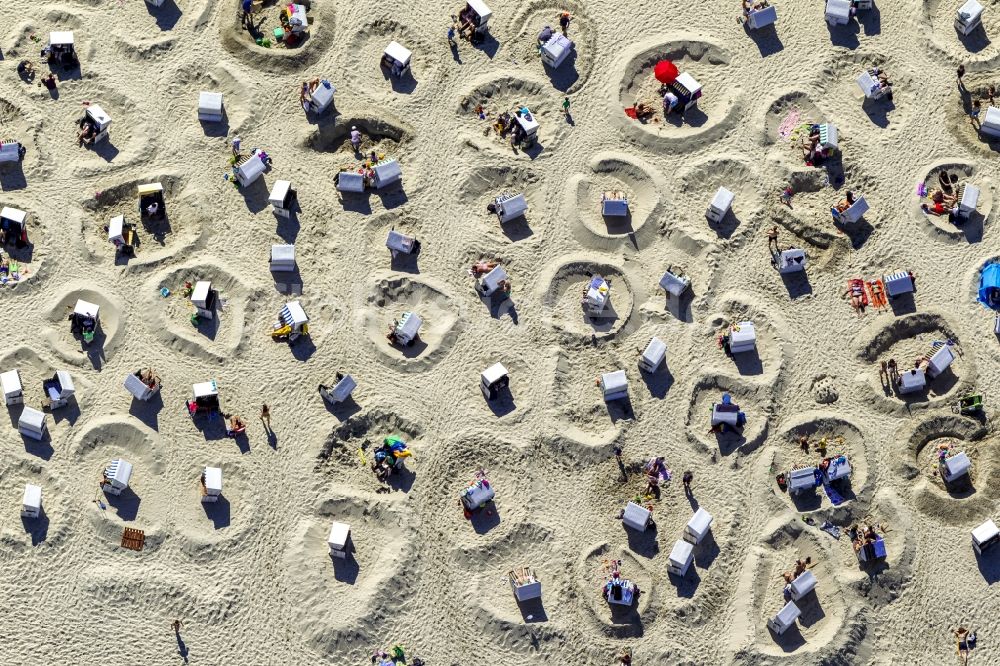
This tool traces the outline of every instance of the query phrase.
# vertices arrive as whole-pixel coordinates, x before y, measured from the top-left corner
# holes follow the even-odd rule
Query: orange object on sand
[[[866,285],[871,304],[877,309],[887,309],[889,306],[883,281],[879,279],[867,281]]]

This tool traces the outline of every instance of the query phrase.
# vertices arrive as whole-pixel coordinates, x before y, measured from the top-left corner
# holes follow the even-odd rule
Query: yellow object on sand
[[[362,449],[358,447],[357,452],[359,457],[361,461],[362,465],[367,465],[367,462],[366,457]]]
[[[291,331],[291,326],[286,325],[286,326],[272,331],[271,334],[272,338],[284,337],[290,335]]]

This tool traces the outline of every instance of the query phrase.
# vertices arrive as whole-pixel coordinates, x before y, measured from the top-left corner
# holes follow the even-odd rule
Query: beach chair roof
[[[391,41],[385,50],[384,54],[403,65],[408,64],[412,56],[412,52],[395,41]]]
[[[602,199],[602,214],[606,216],[627,216],[629,212],[629,206],[627,198],[623,197],[612,198],[607,197]]]
[[[627,389],[627,378],[625,369],[602,374],[601,379],[601,383],[605,392],[610,393]]]
[[[211,491],[213,490],[218,493],[222,491],[222,469],[218,467],[204,467],[204,473],[205,485],[206,489]]]
[[[412,313],[407,313],[408,315],[402,323],[398,326],[396,331],[397,335],[406,338],[412,339],[417,335],[422,324],[422,320],[419,315]]]
[[[74,314],[90,317],[97,317],[99,313],[99,307],[97,304],[91,303],[82,299],[78,299],[74,309]]]
[[[60,392],[63,397],[67,397],[75,392],[75,387],[71,376],[69,372],[64,370],[60,370],[55,373],[60,389]]]
[[[86,114],[99,125],[101,129],[105,128],[111,121],[111,117],[98,105],[92,104],[87,107]]]
[[[386,242],[387,248],[396,251],[408,253],[412,251],[415,239],[414,237],[393,229],[388,232]]]
[[[213,380],[206,382],[198,383],[193,385],[193,393],[196,398],[203,397],[214,396],[218,396],[217,383]]]
[[[123,233],[125,219],[123,215],[119,215],[110,220],[108,230],[108,236],[109,240],[121,237]]]
[[[900,376],[902,388],[907,389],[921,388],[925,386],[927,382],[924,369],[922,368],[904,371]]]
[[[482,0],[467,0],[468,6],[482,19],[486,19],[492,15],[492,11],[488,7]]]
[[[9,207],[3,207],[0,211],[0,219],[8,220],[23,225],[27,217],[27,213],[21,210]]]
[[[557,33],[552,35],[542,46],[542,50],[550,54],[556,59],[564,52],[573,48],[573,42],[563,35]]]
[[[984,114],[983,123],[985,125],[1000,128],[1000,108],[989,106]]]
[[[776,623],[783,627],[791,626],[801,615],[801,611],[795,603],[790,600],[777,614],[775,617]]]
[[[327,85],[322,81],[311,94],[313,108],[320,110],[326,108],[332,101],[337,89],[332,84]]]
[[[507,369],[500,363],[495,363],[482,372],[481,375],[482,380],[488,387],[502,378],[508,375]]]
[[[353,192],[364,192],[364,179],[363,175],[356,172],[348,171],[339,172],[337,186],[338,191]]]
[[[669,564],[677,568],[684,568],[690,562],[693,557],[693,544],[680,538],[675,543],[668,557]]]
[[[252,182],[254,180],[266,171],[266,165],[258,154],[254,154],[236,167],[237,172],[248,182]]]
[[[40,430],[45,424],[45,413],[39,410],[25,406],[22,411],[18,421],[19,426],[23,425],[36,430]]]
[[[648,524],[651,517],[651,511],[644,507],[631,501],[627,503],[622,516],[623,524],[636,529],[644,530]]]
[[[398,162],[394,159],[390,159],[379,163],[372,168],[378,181],[389,181],[401,177],[401,168]]]
[[[514,118],[526,134],[531,134],[538,130],[539,124],[537,120],[537,115],[531,112],[531,120],[527,119],[523,114],[514,114]]]
[[[219,92],[200,91],[198,105],[199,111],[210,112],[221,112],[223,104],[223,93]]]
[[[972,21],[979,17],[983,11],[983,5],[977,0],[967,0],[960,8],[957,13],[959,18],[963,18],[967,21]]]
[[[664,273],[659,282],[660,287],[674,296],[679,296],[688,288],[690,284],[689,280],[678,275],[668,270]]]
[[[714,210],[724,211],[729,209],[734,201],[735,197],[734,193],[724,187],[720,187],[714,195],[710,205]]]
[[[976,542],[981,544],[1000,535],[1000,530],[991,518],[972,530],[972,537]]]
[[[868,71],[864,71],[856,80],[857,84],[867,98],[869,97],[881,87],[879,83]]]
[[[946,370],[955,359],[954,355],[948,344],[941,346],[928,360],[928,369],[933,376],[937,376]]]
[[[105,470],[104,474],[109,480],[113,481],[115,486],[122,487],[127,486],[131,477],[133,469],[133,464],[123,459],[117,458],[112,460],[110,464]]]
[[[0,386],[1,384],[5,396],[16,395],[22,391],[22,386],[19,373],[16,369],[0,373]]]
[[[284,244],[280,245],[271,245],[271,261],[294,261],[295,256],[294,251],[294,245],[290,244]]]
[[[749,321],[738,322],[736,327],[732,328],[730,332],[730,344],[751,342],[756,340],[755,325]]]
[[[163,185],[159,182],[152,183],[140,184],[137,188],[138,195],[141,196],[152,194],[159,192],[163,192]]]
[[[678,74],[675,81],[688,91],[692,95],[700,91],[702,88],[701,84],[696,81],[693,76],[686,72]]]
[[[509,276],[502,266],[497,266],[484,276],[481,278],[483,285],[491,289],[496,289],[501,281],[508,280]]]
[[[710,528],[713,521],[713,516],[703,507],[699,507],[688,522],[686,528],[692,533],[700,536],[706,534]]]
[[[341,551],[346,545],[350,531],[350,527],[348,524],[335,521],[331,523],[331,529],[328,538],[328,544]]]
[[[307,323],[309,321],[299,301],[287,302],[281,313],[282,320],[288,325],[297,326]]]
[[[62,46],[65,45],[73,45],[75,40],[73,31],[53,31],[49,33],[49,46],[56,45]]]
[[[42,487],[30,483],[25,485],[22,502],[23,506],[31,508],[40,508],[42,495]]]
[[[197,281],[191,293],[190,300],[195,303],[205,303],[209,297],[209,293],[211,290],[211,281]]]
[[[975,210],[978,204],[978,200],[980,195],[980,188],[971,184],[966,184],[963,189],[962,197],[959,203],[961,209],[968,211]]]
[[[269,202],[272,206],[279,207],[283,207],[286,198],[291,188],[291,182],[286,180],[277,180],[274,184],[269,195]]]
[[[497,197],[495,202],[499,207],[502,213],[507,216],[514,217],[524,213],[528,207],[524,194],[522,193],[513,196],[505,197]]]
[[[944,463],[950,477],[959,476],[969,471],[972,465],[971,460],[965,452],[961,452],[944,460]]]
[[[136,398],[141,399],[145,398],[147,393],[151,389],[133,373],[129,373],[126,377],[123,384],[126,389]]]
[[[667,349],[666,343],[657,337],[653,336],[650,340],[641,355],[642,359],[651,365],[656,366],[665,358]]]

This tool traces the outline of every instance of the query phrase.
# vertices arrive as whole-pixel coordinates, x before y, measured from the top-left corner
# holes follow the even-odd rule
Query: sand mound
[[[764,379],[778,377],[786,361],[784,348],[786,343],[777,333],[783,328],[783,322],[774,319],[771,313],[741,296],[729,295],[717,300],[724,307],[720,313],[706,318],[706,324],[698,342],[703,349],[711,349],[705,360],[711,360],[725,370],[734,369],[740,376],[750,379]],[[756,335],[756,345],[754,350],[727,356],[717,341],[720,335],[729,335],[731,326],[745,321],[753,322]],[[783,377],[779,382],[784,383]]]
[[[713,454],[717,451],[726,457],[735,452],[741,455],[748,455],[758,448],[767,437],[773,398],[770,386],[754,384],[722,375],[704,375],[696,381],[692,392],[686,425],[688,439],[699,446],[702,450]],[[730,394],[734,403],[746,414],[746,424],[739,431],[728,428],[723,432],[709,432],[713,404],[720,401],[724,392]]]
[[[730,66],[731,59],[727,50],[714,42],[690,36],[681,36],[666,41],[651,40],[638,44],[619,57],[615,73],[620,81],[618,95],[613,101],[612,117],[634,138],[647,145],[667,145],[673,150],[695,150],[708,145],[731,129],[742,112],[742,102],[737,79]],[[677,113],[663,114],[661,87],[653,75],[653,68],[657,62],[664,59],[674,62],[680,71],[690,73],[703,87],[703,94],[696,106],[682,114]],[[623,114],[622,108],[631,107],[640,102],[650,105],[656,112],[648,121],[634,120]]]
[[[4,245],[2,251],[5,257],[11,264],[11,269],[17,264],[19,279],[15,280],[9,275],[0,281],[0,286],[12,289],[26,290],[45,280],[50,271],[50,267],[45,261],[51,250],[52,238],[50,232],[53,217],[63,217],[67,213],[52,211],[48,207],[42,208],[38,204],[28,205],[21,202],[21,197],[16,194],[11,195],[5,194],[0,199],[0,208],[7,206],[24,211],[27,215],[27,242],[20,248],[16,243]]]
[[[239,355],[249,342],[255,330],[265,334],[261,326],[250,326],[250,313],[262,305],[255,290],[251,289],[218,259],[186,265],[162,272],[150,279],[144,292],[146,300],[146,316],[144,320],[163,344],[194,356],[219,362]],[[195,307],[183,293],[187,282],[193,285],[202,280],[211,282],[211,288],[218,292],[218,305],[212,318],[198,317],[197,324],[192,323],[191,317],[196,314]],[[164,286],[172,293],[166,298],[161,297],[160,290]]]
[[[490,239],[503,237],[511,241],[521,241],[533,236],[535,241],[540,240],[535,229],[551,227],[552,222],[550,216],[543,214],[549,204],[539,176],[534,170],[514,165],[495,165],[473,168],[458,190],[458,196],[472,215],[482,219],[480,227],[485,229]],[[523,217],[500,224],[497,216],[487,211],[487,206],[503,192],[524,194],[529,209]]]
[[[656,589],[661,583],[654,583],[654,575],[628,549],[604,543],[586,549],[577,564],[578,595],[582,597],[584,612],[583,617],[592,628],[611,638],[641,637],[656,621],[659,611]],[[622,577],[635,583],[640,591],[639,599],[630,607],[608,603],[602,595],[603,586],[607,579],[611,561],[620,561],[619,570]]]
[[[923,312],[899,317],[873,334],[869,332],[858,337],[864,341],[858,347],[858,358],[871,365],[862,380],[864,386],[888,408],[910,408],[920,404],[935,403],[956,395],[961,390],[974,384],[977,375],[976,364],[972,358],[962,353],[961,342],[954,326],[941,314],[934,312]],[[952,349],[955,360],[945,372],[933,379],[928,374],[926,390],[901,395],[885,386],[879,376],[880,360],[895,359],[900,374],[913,368],[916,360],[935,352],[934,343],[954,342]]]
[[[3,489],[0,500],[11,509],[0,524],[0,544],[9,552],[24,555],[29,549],[45,545],[45,549],[39,551],[54,555],[62,552],[66,546],[71,529],[68,519],[70,510],[66,505],[65,487],[60,479],[52,476],[40,463],[33,460],[15,459],[7,462],[0,470],[0,483]],[[21,505],[25,485],[30,483],[42,487],[42,505],[39,518],[20,517],[16,511]]]
[[[24,158],[18,162],[0,162],[0,191],[5,193],[25,189],[28,185],[28,177],[41,180],[50,176],[53,168],[38,151],[38,126],[17,105],[5,98],[0,97],[0,130],[3,140],[11,139],[20,143],[26,151]]]
[[[188,179],[178,174],[158,174],[119,183],[97,191],[93,197],[82,200],[81,205],[87,214],[82,219],[83,242],[90,259],[95,262],[110,263],[121,266],[145,266],[158,265],[179,254],[187,252],[205,243],[211,223],[193,192],[187,189]],[[136,224],[140,244],[133,257],[118,253],[108,239],[107,227],[111,219],[122,214],[127,222]],[[161,220],[140,220],[138,185],[160,182],[164,189],[165,215]]]
[[[564,209],[572,215],[574,235],[584,244],[607,250],[623,246],[646,247],[656,238],[656,224],[645,225],[663,212],[663,201],[660,193],[665,185],[664,179],[645,163],[620,153],[605,153],[594,156],[590,163],[590,172],[571,176],[565,187]],[[607,194],[625,197],[629,203],[629,214],[624,217],[602,215],[602,199]]]
[[[359,89],[390,90],[396,94],[386,99],[394,102],[399,99],[398,95],[409,95],[430,90],[440,77],[440,59],[428,56],[439,47],[427,42],[421,33],[412,30],[392,18],[379,18],[363,25],[351,39],[348,51],[355,62],[367,64],[362,67],[353,67],[346,71],[346,79]],[[402,77],[394,77],[389,70],[379,65],[386,48],[393,40],[413,53],[409,72]]]
[[[613,264],[570,259],[559,265],[552,273],[547,288],[542,297],[545,316],[550,325],[570,339],[610,339],[625,331],[633,315],[635,296],[632,284],[621,269]],[[600,315],[590,315],[581,303],[585,291],[595,276],[602,276],[610,285],[610,295],[608,303]]]
[[[252,34],[245,29],[241,22],[241,11],[236,8],[231,12],[218,12],[219,35],[223,47],[236,58],[253,68],[273,73],[287,73],[299,71],[316,63],[334,43],[334,27],[335,9],[329,2],[308,3],[307,18],[310,26],[294,47],[287,47],[282,43],[274,43],[274,37],[270,34],[273,27],[280,25],[279,18],[282,3],[267,3],[254,18],[257,31]],[[271,39],[272,43],[270,49],[257,45],[254,40],[257,35]]]
[[[951,186],[945,194],[957,196],[958,188],[966,183],[981,188],[977,208],[967,221],[951,222],[948,215],[938,216],[920,210],[920,204],[929,203],[930,199],[914,197],[915,205],[911,208],[915,219],[929,226],[934,238],[953,241],[965,240],[971,243],[981,241],[992,211],[992,181],[984,176],[980,169],[973,163],[962,161],[945,161],[930,165],[921,178],[927,193],[942,189],[940,180],[942,173],[958,177],[957,186]]]
[[[691,165],[677,175],[677,192],[674,196],[674,210],[691,212],[677,215],[676,223],[681,226],[683,231],[693,237],[709,240],[730,239],[738,232],[746,231],[746,223],[756,215],[763,203],[760,193],[763,189],[758,172],[750,163],[725,157],[716,157]],[[731,211],[719,222],[711,222],[703,215],[711,202],[711,197],[720,187],[724,187],[736,195]],[[705,192],[711,193],[708,199],[703,198]]]
[[[874,487],[869,485],[868,445],[859,427],[848,420],[827,412],[808,412],[797,417],[797,423],[788,427],[774,440],[779,448],[774,451],[771,467],[782,472],[818,465],[824,457],[847,456],[852,472],[850,478],[837,481],[837,491],[844,501],[864,504],[870,500]],[[793,510],[799,513],[821,510],[833,506],[823,489],[817,488],[814,492],[797,494],[787,493],[780,495]],[[810,447],[808,453],[801,448],[799,439],[807,436]]]
[[[231,463],[220,463],[210,455],[205,455],[176,470],[170,480],[172,490],[176,499],[171,518],[182,552],[193,561],[209,565],[219,557],[233,554],[244,548],[248,538],[256,538],[259,528],[253,519],[260,497],[242,465]],[[202,502],[201,475],[205,466],[220,467],[223,472],[223,493],[216,502]]]
[[[1000,33],[1000,17],[996,12],[984,11],[982,15],[982,25],[967,36],[962,34],[955,29],[955,18],[957,9],[964,3],[955,3],[939,0],[922,0],[922,19],[927,29],[921,33],[929,40],[930,49],[951,61],[978,64],[984,66],[994,66],[1000,59],[1000,46],[990,36]]]
[[[416,587],[417,580],[407,572],[416,553],[416,519],[405,508],[373,496],[355,497],[328,493],[294,528],[282,558],[285,581],[292,596],[300,629],[307,644],[322,651],[344,651],[377,638],[371,626],[380,618],[399,613]],[[332,521],[347,523],[351,528],[348,557],[344,559],[331,556],[327,542]],[[335,605],[325,602],[332,594],[340,600]]]
[[[395,369],[410,372],[424,371],[432,367],[447,355],[453,347],[461,329],[458,307],[446,293],[432,284],[412,277],[393,276],[379,279],[369,293],[367,310],[362,314],[365,333],[383,362]],[[423,322],[417,339],[408,347],[390,343],[386,338],[387,326],[407,312],[412,312],[420,316]]]
[[[100,370],[119,345],[123,328],[121,317],[122,307],[117,299],[101,290],[96,290],[79,287],[70,284],[68,289],[58,299],[47,315],[48,327],[40,333],[58,357],[64,361],[76,365],[91,365],[95,370]],[[99,306],[98,325],[93,342],[87,343],[72,332],[69,317],[79,299]]]
[[[224,139],[234,134],[242,135],[258,124],[260,112],[250,90],[251,86],[245,75],[221,64],[208,69],[193,68],[180,70],[176,78],[171,82],[169,107],[171,114],[189,121],[178,124],[188,140],[211,146],[204,138]],[[197,121],[198,95],[202,91],[223,93],[223,121],[217,122]]]
[[[553,97],[547,86],[532,78],[507,76],[496,78],[487,75],[474,80],[466,93],[462,95],[460,103],[456,110],[465,130],[465,144],[477,150],[505,154],[523,155],[533,160],[548,155],[550,151],[559,147],[569,127],[558,100]],[[535,146],[523,150],[510,144],[509,137],[501,137],[494,132],[492,125],[500,114],[507,110],[512,114],[521,107],[527,107],[539,125]],[[480,104],[484,107],[486,118],[481,120],[473,110]]]
[[[628,362],[602,349],[599,353],[582,349],[575,354],[560,353],[557,357],[552,392],[556,401],[561,432],[584,446],[595,447],[604,447],[618,436],[623,428],[637,419],[633,406],[633,397],[640,391],[639,374],[634,361]],[[603,373],[626,369],[630,392],[630,399],[606,402],[597,383]]]
[[[404,469],[390,477],[390,488],[408,493],[416,478],[416,471],[424,457],[426,444],[422,438],[424,433],[423,427],[393,412],[375,409],[349,418],[334,428],[325,441],[317,459],[316,471],[335,479],[344,486],[365,490],[376,490],[380,487],[369,465],[374,449],[381,445],[385,437],[398,436],[404,440],[413,453],[412,457],[404,461]]]
[[[524,4],[510,20],[511,32],[517,36],[504,44],[512,44],[505,54],[511,56],[515,62],[528,64],[532,67],[543,69],[556,90],[568,94],[574,93],[587,83],[592,72],[597,48],[597,38],[594,24],[582,4],[573,0],[558,2],[551,0],[533,0]],[[559,32],[558,17],[563,11],[570,12],[572,19],[567,35],[574,44],[574,49],[560,67],[554,69],[542,63],[536,45],[538,35],[546,25]]]

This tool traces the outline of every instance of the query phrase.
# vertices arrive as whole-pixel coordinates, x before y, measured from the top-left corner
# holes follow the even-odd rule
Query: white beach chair
[[[108,467],[104,471],[104,480],[102,486],[105,493],[109,493],[115,495],[120,495],[128,486],[133,470],[132,464],[124,459],[117,458],[112,460]]]
[[[608,305],[610,298],[610,285],[601,275],[593,276],[582,301],[587,315],[594,317],[600,316]]]
[[[951,484],[962,477],[968,475],[971,470],[972,464],[970,459],[966,453],[962,452],[942,460],[939,466],[941,476],[945,483]]]
[[[292,209],[296,196],[295,190],[291,188],[291,181],[283,180],[278,180],[274,184],[269,194],[268,200],[275,215],[286,218],[290,218],[292,214]]]
[[[754,323],[746,320],[731,327],[729,339],[730,354],[736,354],[754,351],[756,347],[756,335]]]
[[[565,61],[572,51],[574,47],[574,43],[565,36],[561,34],[554,34],[549,40],[540,47],[542,62],[553,68],[558,68]]]
[[[536,117],[533,113],[529,116],[522,114],[514,114],[513,116],[523,133],[523,137],[522,142],[529,145],[537,139],[537,132],[539,128],[539,124]]]
[[[213,122],[220,122],[224,119],[223,102],[223,93],[203,91],[199,93],[198,106],[198,117],[200,121]]]
[[[0,374],[0,385],[3,391],[5,403],[8,406],[19,404],[23,404],[24,400],[22,383],[20,378],[19,371],[15,369]]]
[[[986,550],[1000,542],[1000,531],[993,520],[988,520],[972,530],[972,542],[975,552],[980,555]]]
[[[840,479],[849,477],[852,473],[852,469],[847,456],[839,456],[831,461],[830,464],[824,474],[826,482],[831,483]]]
[[[683,106],[683,110],[686,111],[696,106],[698,100],[702,95],[702,86],[688,72],[681,72],[670,86],[679,98],[679,103]]]
[[[981,26],[984,7],[978,0],[968,0],[957,10],[955,21],[955,27],[958,32],[963,35],[967,35]]]
[[[402,177],[400,164],[395,160],[391,159],[376,164],[372,169],[373,173],[373,178],[372,183],[375,189],[383,189],[401,181]]]
[[[296,269],[295,252],[294,245],[287,244],[281,245],[272,245],[270,255],[269,266],[270,272],[292,272]]]
[[[895,298],[904,294],[914,292],[914,284],[912,279],[907,271],[898,271],[883,277],[883,283],[887,294],[889,298]]]
[[[980,188],[970,184],[963,184],[959,189],[958,195],[959,199],[957,215],[967,221],[977,209],[980,192]]]
[[[390,230],[387,235],[386,246],[390,251],[393,258],[397,257],[401,254],[408,255],[413,253],[419,249],[419,243],[415,237],[395,230]]]
[[[843,225],[847,225],[855,223],[861,220],[866,212],[869,210],[869,206],[863,195],[859,197],[847,209],[842,212],[836,210],[836,208],[832,208],[831,211],[836,221]]]
[[[807,467],[793,470],[788,474],[788,489],[790,494],[798,495],[816,488],[816,467]]]
[[[66,406],[73,397],[75,393],[75,387],[69,372],[62,370],[58,370],[50,379],[43,381],[43,388],[50,409],[56,409]]]
[[[627,217],[630,212],[628,198],[617,192],[605,192],[602,196],[602,215],[605,217]]]
[[[26,229],[28,214],[24,211],[9,207],[3,207],[0,211],[0,228],[6,234],[7,242],[12,243],[20,240],[26,236]]]
[[[85,115],[94,125],[97,133],[92,142],[95,144],[108,138],[110,126],[112,122],[111,118],[99,105],[91,104],[86,108]]]
[[[365,190],[365,180],[363,175],[359,173],[350,171],[342,171],[338,173],[336,187],[339,192],[363,193]]]
[[[54,60],[59,63],[64,64],[74,64],[76,59],[74,32],[70,31],[54,31],[49,33],[48,48]]]
[[[622,516],[622,522],[624,526],[635,530],[639,532],[644,532],[649,525],[652,519],[652,512],[638,504],[631,501],[627,503]]]
[[[460,17],[467,17],[473,25],[474,32],[478,34],[482,34],[488,31],[488,23],[492,13],[489,7],[481,0],[468,0],[465,10],[460,13]]]
[[[520,602],[541,598],[542,594],[542,589],[540,581],[538,581],[532,569],[524,567],[520,570],[519,575],[511,571],[509,578],[516,600]]]
[[[324,400],[332,404],[337,404],[346,401],[350,396],[357,385],[353,377],[349,374],[340,376],[337,382],[331,387],[320,385],[319,391]]]
[[[790,593],[793,601],[798,601],[815,589],[817,582],[815,575],[807,569],[790,583]]]
[[[46,414],[39,410],[25,406],[20,415],[18,421],[18,432],[24,436],[37,440],[43,440],[47,434]]]
[[[628,384],[625,370],[620,370],[600,375],[599,383],[605,402],[611,402],[628,398]]]
[[[501,224],[514,220],[525,215],[528,207],[524,194],[513,195],[513,194],[504,193],[494,199],[495,206],[497,215]]]
[[[203,471],[203,493],[201,499],[202,503],[212,503],[217,502],[222,493],[223,481],[222,469],[217,467],[205,467]]]
[[[683,539],[695,545],[700,544],[709,533],[713,522],[713,516],[701,506],[698,509],[689,520],[684,529],[682,536]]]
[[[681,539],[676,541],[668,557],[668,573],[681,577],[685,576],[693,561],[693,545],[687,541]]]
[[[9,140],[0,140],[0,162],[17,162],[21,161],[23,155],[22,150],[22,144],[15,140],[11,139]]]
[[[706,212],[706,217],[709,221],[717,223],[721,222],[729,212],[735,199],[735,194],[724,187],[720,187],[714,195]]]
[[[216,290],[212,289],[210,281],[197,281],[195,284],[190,296],[190,301],[195,308],[197,315],[209,319],[214,319],[217,300],[217,294]]]
[[[385,67],[390,70],[393,76],[401,77],[409,72],[412,52],[393,40],[385,49],[381,63]]]
[[[667,344],[654,335],[650,340],[638,359],[638,364],[640,369],[650,373],[656,372],[666,362]]]
[[[1000,137],[1000,108],[989,106],[986,110],[981,123],[980,131],[985,134],[995,137]]]
[[[746,25],[751,29],[759,29],[776,23],[777,19],[776,7],[770,3],[767,7],[755,10],[751,10],[747,13],[746,20]]]
[[[507,369],[500,363],[495,363],[481,373],[480,389],[487,400],[493,400],[497,398],[502,390],[509,388],[509,374]]]
[[[128,375],[127,375],[124,381],[124,388],[137,399],[143,401],[147,401],[157,394],[161,388],[159,379],[154,377],[152,385],[149,385],[140,378],[144,371],[140,370]]]
[[[234,172],[238,182],[242,187],[246,187],[250,185],[263,175],[268,168],[261,156],[261,151],[258,150],[252,154],[247,155],[239,159],[234,165]]]
[[[789,601],[775,616],[767,621],[767,625],[775,634],[780,635],[784,633],[795,624],[796,620],[800,617],[801,611],[793,601]]]
[[[735,429],[739,424],[739,406],[732,403],[727,404],[722,402],[713,404],[710,423],[712,427],[723,425],[729,426]]]
[[[485,275],[477,279],[475,284],[477,292],[483,297],[491,296],[498,291],[503,283],[509,280],[509,276],[506,271],[502,266],[497,266]]]
[[[22,506],[20,515],[25,518],[38,518],[41,512],[42,494],[42,489],[40,486],[28,483],[25,487],[22,498]]]
[[[778,271],[782,274],[787,274],[804,271],[807,263],[807,257],[803,249],[790,248],[781,252],[778,259]]]
[[[301,33],[306,31],[308,27],[307,6],[300,4],[291,4],[287,6],[289,11],[288,22],[292,33]]]
[[[857,84],[864,94],[866,99],[877,100],[886,95],[892,89],[888,86],[882,86],[876,75],[874,77],[871,72],[866,69],[856,80]]]
[[[347,553],[347,547],[350,536],[350,527],[348,524],[335,521],[331,523],[331,529],[327,540],[329,549],[332,556],[342,559],[346,559]]]
[[[953,353],[949,345],[945,344],[940,347],[928,360],[926,369],[927,373],[931,378],[935,378],[944,372],[954,362],[955,358]]]
[[[923,368],[918,369],[911,369],[904,372],[900,375],[899,382],[897,386],[898,393],[905,394],[921,391],[927,387],[927,379]]]
[[[311,91],[309,100],[306,103],[306,110],[311,113],[317,115],[321,114],[327,110],[333,103],[336,89],[329,80],[322,79],[316,89]]]
[[[395,337],[398,342],[405,346],[412,345],[419,335],[419,330],[422,325],[422,319],[417,314],[410,312],[406,312],[400,319],[398,324],[395,328]]]
[[[825,17],[827,22],[832,25],[846,25],[849,21],[851,17],[852,4],[850,0],[826,0]]]
[[[460,494],[460,501],[467,510],[474,511],[483,507],[495,498],[495,490],[492,484],[485,479],[481,479],[467,486]]]
[[[309,330],[308,326],[309,320],[300,302],[298,300],[290,302],[287,302],[279,313],[278,320],[272,324],[272,337],[280,338],[287,337],[289,341],[293,341],[302,335],[307,335]]]

